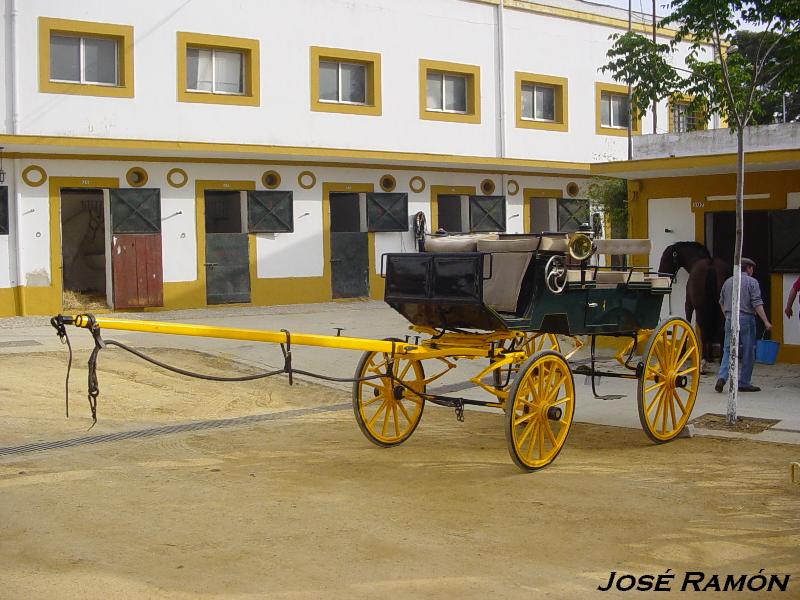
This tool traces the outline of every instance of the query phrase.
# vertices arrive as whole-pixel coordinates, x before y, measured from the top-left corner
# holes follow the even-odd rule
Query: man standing
[[[741,261],[740,326],[739,336],[741,362],[739,368],[738,390],[744,392],[756,392],[761,391],[759,387],[752,385],[751,380],[755,357],[756,343],[756,314],[761,318],[767,330],[771,330],[772,326],[764,310],[759,283],[753,276],[756,265],[754,261],[743,257]],[[730,353],[731,317],[731,308],[733,292],[733,276],[725,281],[721,290],[719,302],[725,317],[725,335],[722,362],[715,387],[716,392],[722,392],[728,377]]]

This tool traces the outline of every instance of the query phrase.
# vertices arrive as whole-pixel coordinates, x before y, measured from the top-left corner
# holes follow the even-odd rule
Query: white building
[[[224,302],[263,304],[323,301],[333,297],[382,296],[381,254],[414,247],[412,220],[420,210],[431,229],[503,229],[514,232],[572,227],[570,213],[582,210],[591,164],[627,156],[626,90],[600,71],[612,36],[627,29],[627,12],[577,0],[532,3],[516,0],[245,0],[229,4],[213,0],[105,1],[7,0],[4,4],[0,67],[0,141],[5,179],[0,197],[0,315],[55,313],[63,309],[64,289],[105,297],[109,306],[195,307]],[[645,115],[633,132],[651,131],[651,115]],[[666,130],[668,105],[658,107],[658,121]]]

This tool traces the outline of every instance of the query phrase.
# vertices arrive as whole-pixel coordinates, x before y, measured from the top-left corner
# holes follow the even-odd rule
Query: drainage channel
[[[200,421],[129,431],[96,435],[85,436],[63,440],[40,442],[8,447],[0,447],[0,456],[8,456],[110,442],[132,439],[146,438],[185,432],[190,432],[233,427],[250,424],[295,418],[308,415],[319,414],[344,410],[352,408],[352,403],[343,403],[329,406],[250,415],[235,418]]]

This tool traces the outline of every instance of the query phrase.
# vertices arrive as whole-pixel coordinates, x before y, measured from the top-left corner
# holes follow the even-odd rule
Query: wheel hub
[[[563,412],[561,408],[556,406],[550,406],[547,411],[547,418],[554,421],[558,421],[562,419]]]
[[[404,388],[404,387],[400,385],[396,385],[393,389],[393,397],[395,400],[399,400],[403,398]]]

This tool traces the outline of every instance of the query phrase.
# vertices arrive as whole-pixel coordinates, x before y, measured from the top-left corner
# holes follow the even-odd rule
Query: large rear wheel
[[[573,420],[575,400],[575,392],[572,372],[566,360],[556,351],[546,350],[537,353],[528,359],[520,369],[509,393],[505,427],[507,446],[512,459],[521,469],[528,471],[542,469],[553,461],[564,446]]]
[[[421,362],[397,355],[379,352],[366,352],[360,360],[356,371],[353,389],[353,405],[355,417],[360,429],[369,440],[382,447],[388,447],[400,444],[410,437],[418,425],[421,418],[425,402],[421,394],[425,392],[425,377]]]
[[[676,317],[669,317],[662,321],[651,335],[643,354],[643,367],[638,385],[637,402],[640,421],[646,434],[656,443],[668,442],[678,436],[690,417],[697,395],[700,373],[700,359],[697,340],[694,330],[686,320]]]

